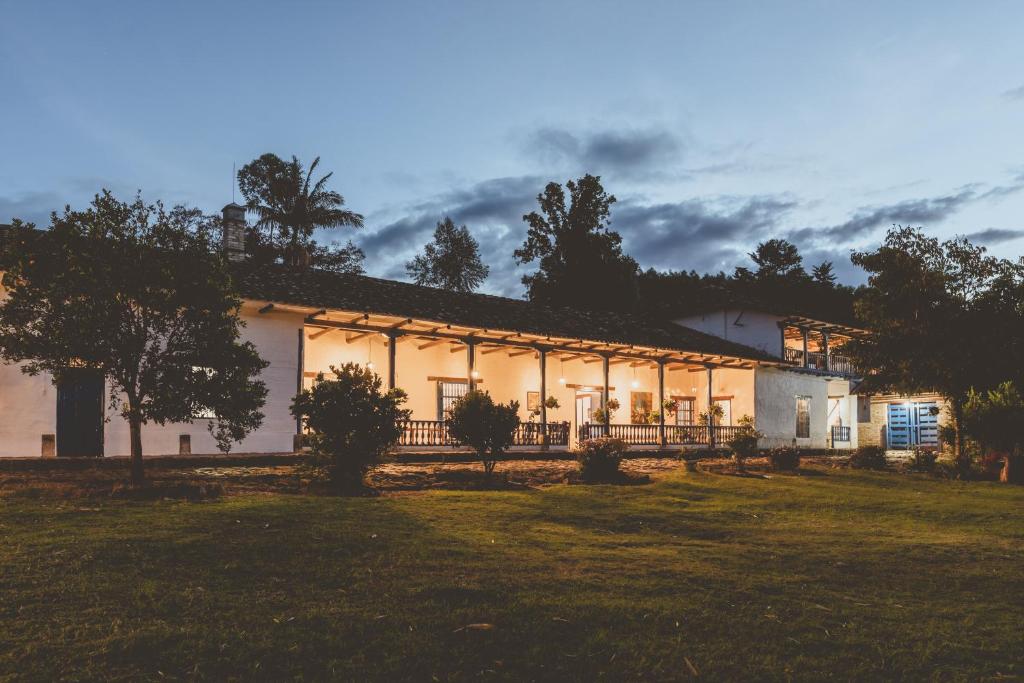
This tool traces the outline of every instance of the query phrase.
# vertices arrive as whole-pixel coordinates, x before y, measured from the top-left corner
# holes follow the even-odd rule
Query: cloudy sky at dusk
[[[891,223],[919,225],[937,236],[970,235],[999,255],[1018,257],[1024,248],[1024,4],[1016,2],[605,3],[601,2],[271,3],[50,3],[0,0],[0,223],[15,217],[38,221],[66,203],[82,207],[99,188],[217,211],[232,198],[232,169],[267,151],[308,161],[319,154],[351,208],[366,215],[366,228],[349,236],[365,249],[369,274],[404,278],[403,262],[430,237],[434,223],[446,213],[471,228],[493,270],[485,290],[514,295],[522,293],[512,252],[526,233],[522,220],[546,182],[595,172],[618,199],[611,218],[628,251],[646,268],[716,271],[747,263],[746,252],[768,236],[796,241],[809,263],[831,258],[845,281],[860,281],[848,258],[849,250],[874,245]]]

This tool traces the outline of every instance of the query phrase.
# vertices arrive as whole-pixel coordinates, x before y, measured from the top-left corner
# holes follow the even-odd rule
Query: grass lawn
[[[0,498],[0,679],[149,679],[551,680],[798,679],[964,679],[1024,677],[1024,488],[990,483],[962,483],[918,477],[819,469],[807,475],[761,479],[674,473],[643,486],[559,486],[519,492],[439,491],[360,499],[274,494],[239,495],[208,503]]]

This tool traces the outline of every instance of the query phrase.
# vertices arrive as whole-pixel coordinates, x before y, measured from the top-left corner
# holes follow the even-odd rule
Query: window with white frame
[[[796,438],[810,438],[810,419],[811,397],[807,396],[796,396],[796,427],[795,434]]]
[[[721,408],[721,416],[715,420],[717,425],[724,426],[732,426],[732,406],[730,398],[717,398],[713,400],[714,404]]]

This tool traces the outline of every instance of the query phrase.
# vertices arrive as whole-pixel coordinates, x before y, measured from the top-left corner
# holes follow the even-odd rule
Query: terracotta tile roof
[[[244,298],[278,303],[429,320],[449,324],[603,342],[649,346],[676,351],[728,356],[750,360],[776,361],[780,360],[757,349],[729,341],[669,322],[617,313],[607,313],[540,306],[527,301],[481,294],[463,294],[401,282],[357,275],[345,275],[311,269],[302,270],[285,267],[235,263],[233,267],[239,291]]]

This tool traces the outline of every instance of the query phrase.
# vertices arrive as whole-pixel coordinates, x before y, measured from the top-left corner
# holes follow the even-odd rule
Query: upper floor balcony
[[[784,359],[798,365],[815,371],[853,377],[860,374],[856,369],[851,358],[843,355],[818,351],[807,351],[805,363],[805,352],[798,348],[784,347]]]

